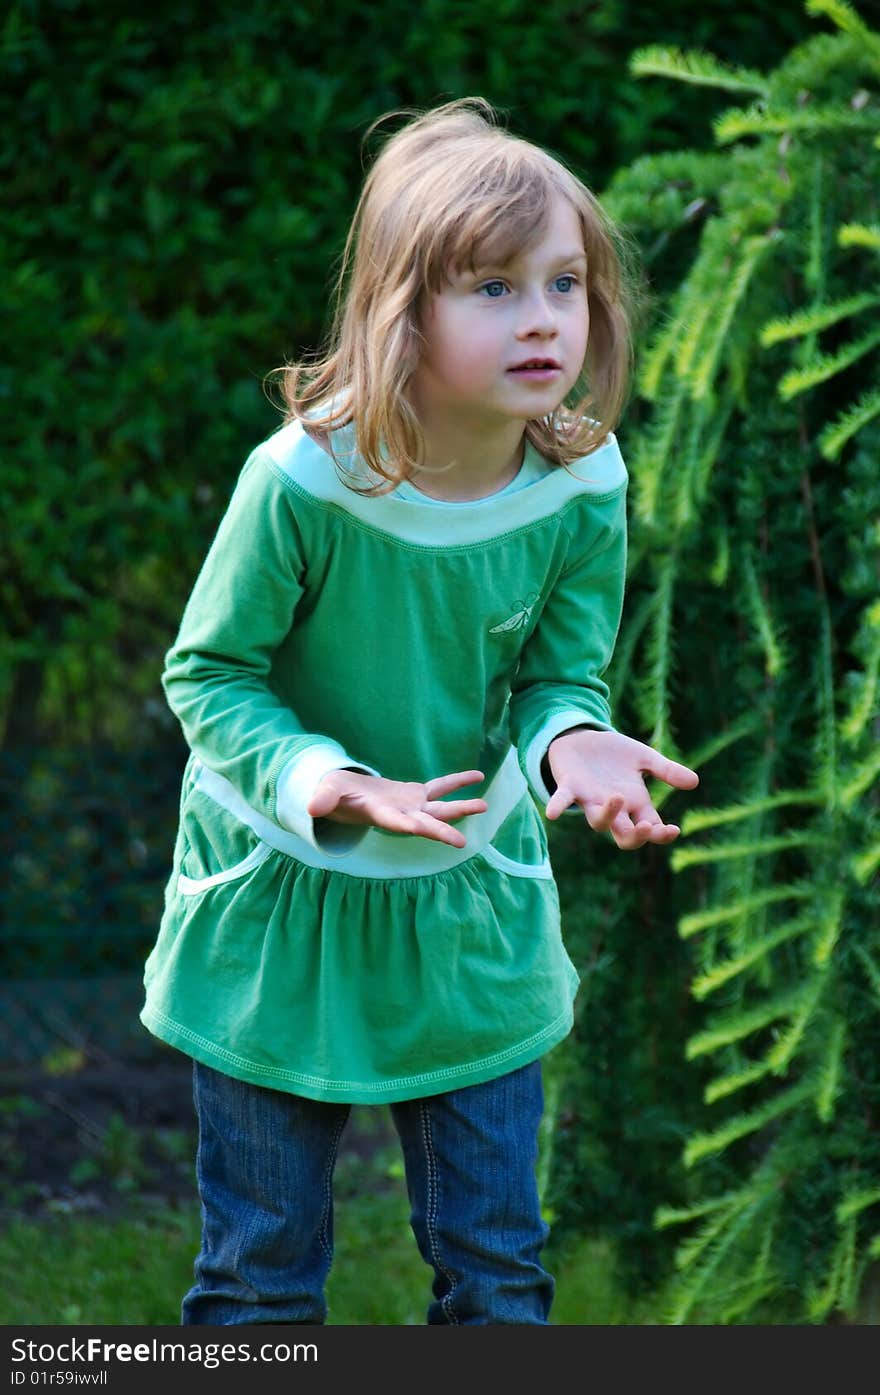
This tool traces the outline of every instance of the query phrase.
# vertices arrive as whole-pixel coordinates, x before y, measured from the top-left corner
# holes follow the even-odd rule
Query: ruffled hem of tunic
[[[140,1014],[140,1021],[154,1036],[198,1061],[234,1078],[253,1084],[299,1095],[317,1101],[359,1104],[384,1104],[428,1096],[484,1082],[509,1073],[545,1055],[568,1035],[573,1023],[573,1004],[579,985],[578,974],[571,968],[571,1004],[546,1029],[503,1051],[462,1066],[375,1082],[324,1080],[292,1070],[255,1063],[204,1038],[147,1004]]]

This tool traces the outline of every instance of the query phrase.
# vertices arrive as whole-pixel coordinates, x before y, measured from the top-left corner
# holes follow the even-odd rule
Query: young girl
[[[366,179],[343,259],[332,351],[316,367],[284,369],[288,421],[249,455],[191,595],[162,682],[192,751],[184,772],[178,836],[158,940],[146,966],[145,1026],[193,1058],[203,1232],[194,1285],[183,1301],[184,1324],[322,1323],[332,1248],[332,1178],[337,1146],[352,1103],[388,1103],[402,1143],[415,1236],[434,1277],[429,1324],[547,1323],[555,1284],[538,1258],[547,1235],[535,1182],[542,1056],[569,1033],[578,976],[565,951],[543,819],[571,812],[627,850],[677,837],[652,806],[642,775],[693,789],[697,774],[613,729],[604,672],[611,659],[624,601],[626,472],[613,431],[623,404],[631,351],[627,296],[613,225],[588,189],[552,156],[499,127],[489,103],[472,97],[418,115],[387,141]]]

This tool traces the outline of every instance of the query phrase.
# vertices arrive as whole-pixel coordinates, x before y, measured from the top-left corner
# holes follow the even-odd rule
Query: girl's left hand
[[[580,804],[591,827],[600,832],[610,831],[618,847],[624,850],[635,850],[647,842],[666,844],[675,840],[681,831],[678,825],[664,823],[652,804],[642,776],[647,773],[677,788],[692,789],[699,783],[698,773],[668,758],[646,744],[615,731],[574,728],[557,737],[550,743],[547,759],[557,787],[544,810],[548,819],[556,819],[573,803]]]

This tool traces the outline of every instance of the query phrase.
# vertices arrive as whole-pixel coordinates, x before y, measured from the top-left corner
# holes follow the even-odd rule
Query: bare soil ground
[[[179,1052],[147,1061],[113,1061],[102,1054],[96,1059],[73,1055],[64,1071],[25,1067],[0,1073],[0,1219],[63,1211],[80,1211],[111,1215],[129,1213],[133,1205],[198,1205],[194,1169],[198,1130],[192,1102],[192,1063]],[[339,1156],[367,1159],[396,1139],[384,1110],[354,1108],[343,1137]]]

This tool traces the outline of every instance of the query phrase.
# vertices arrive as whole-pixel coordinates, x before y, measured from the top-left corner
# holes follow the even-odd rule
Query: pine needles
[[[702,1025],[685,1043],[687,1061],[716,1068],[701,1084],[704,1126],[693,1129],[681,1153],[689,1202],[658,1209],[656,1228],[690,1227],[678,1248],[669,1322],[759,1322],[769,1303],[810,1324],[856,1311],[866,1267],[880,1255],[880,792],[880,532],[876,462],[880,454],[880,294],[876,151],[880,146],[880,37],[843,0],[808,0],[807,12],[828,19],[838,32],[818,34],[769,75],[731,67],[707,55],[654,46],[634,53],[631,70],[647,77],[712,85],[743,100],[714,122],[715,143],[727,157],[677,151],[675,196],[663,197],[671,156],[644,157],[614,180],[609,202],[639,228],[639,206],[651,205],[642,227],[666,247],[688,229],[684,208],[699,208],[703,222],[690,267],[659,301],[654,332],[640,358],[638,388],[649,410],[630,451],[635,533],[630,585],[635,630],[622,633],[628,697],[651,740],[701,770],[704,805],[690,808],[670,864],[679,879],[678,933],[693,946],[692,998],[705,1007]]]

